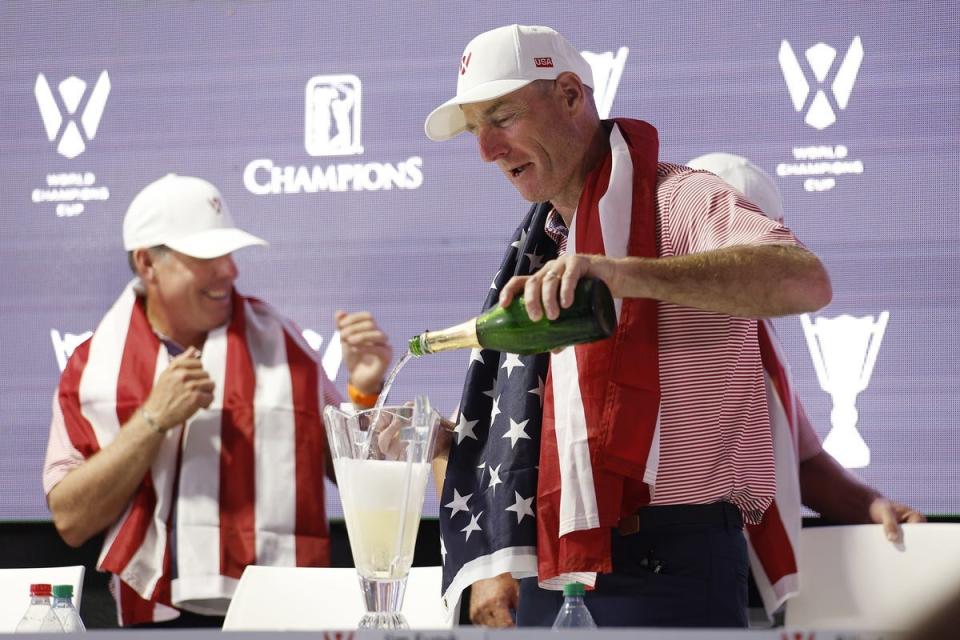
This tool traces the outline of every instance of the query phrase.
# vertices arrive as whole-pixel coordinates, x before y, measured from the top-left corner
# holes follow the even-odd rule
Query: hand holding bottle
[[[496,305],[482,315],[457,325],[436,331],[429,331],[414,337],[409,341],[409,353],[418,357],[431,353],[463,348],[486,349],[524,355],[545,352],[575,344],[590,342],[609,337],[615,332],[617,321],[614,301],[606,284],[598,278],[582,278],[576,284],[572,301],[568,306],[560,311],[555,319],[541,317],[535,321],[529,317],[522,297],[513,299],[508,307]]]
[[[549,261],[536,273],[530,276],[515,276],[501,289],[499,305],[506,309],[517,295],[523,295],[526,311],[531,320],[538,321],[544,313],[549,320],[555,320],[559,315],[561,309],[569,308],[573,303],[576,286],[580,279],[587,277],[599,278],[612,288],[615,272],[613,260],[604,256],[573,254],[566,254],[556,259]]]

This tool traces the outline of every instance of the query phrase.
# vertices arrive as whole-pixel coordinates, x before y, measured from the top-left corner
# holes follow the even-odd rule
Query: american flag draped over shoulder
[[[519,577],[537,575],[535,506],[544,387],[549,363],[548,354],[521,356],[484,349],[471,352],[454,440],[449,458],[440,509],[441,540],[444,556],[442,591],[445,605],[455,606],[462,591],[475,581],[510,571]],[[556,244],[544,233],[544,222],[552,207],[547,203],[533,206],[514,235],[502,264],[493,281],[483,306],[487,310],[498,304],[500,290],[512,276],[534,274],[545,262],[556,257]]]
[[[538,575],[542,585],[557,589],[570,578],[592,585],[597,571],[610,571],[609,530],[620,518],[624,479],[650,480],[655,471],[659,384],[657,349],[657,305],[652,300],[617,300],[618,328],[614,338],[566,349],[558,355],[520,356],[486,350],[472,352],[441,501],[440,523],[444,557],[443,586],[444,604],[454,606],[465,588],[476,581],[510,571],[517,577]],[[586,180],[568,246],[570,252],[656,257],[654,197],[657,173],[656,129],[640,121],[618,120],[610,126],[610,153]],[[483,308],[496,305],[500,289],[512,275],[529,275],[555,255],[556,245],[546,236],[544,225],[550,204],[534,205],[515,235]]]
[[[212,405],[195,413],[184,426],[168,430],[154,460],[120,519],[107,532],[97,568],[114,574],[114,592],[122,625],[169,620],[179,615],[173,604],[230,598],[246,565],[321,566],[329,564],[329,546],[323,499],[325,439],[320,413],[329,383],[316,356],[290,322],[256,299],[243,297],[233,292],[233,315],[228,325],[209,332],[200,361],[216,385]],[[157,378],[170,363],[166,348],[151,329],[134,281],[130,283],[101,321],[91,339],[77,347],[65,369],[58,392],[66,430],[72,445],[87,458],[108,445],[148,396]],[[222,615],[224,611],[203,611],[194,603],[193,611]]]

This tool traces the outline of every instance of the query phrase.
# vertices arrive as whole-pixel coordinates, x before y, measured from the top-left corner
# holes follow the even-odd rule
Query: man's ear
[[[140,248],[132,251],[132,259],[133,265],[138,276],[145,282],[153,282],[156,276],[155,271],[155,266],[156,258],[150,250],[146,248]]]
[[[590,97],[586,87],[582,82],[577,75],[571,72],[563,72],[555,79],[555,84],[563,99],[563,103],[565,107],[574,111],[579,111],[585,103]]]

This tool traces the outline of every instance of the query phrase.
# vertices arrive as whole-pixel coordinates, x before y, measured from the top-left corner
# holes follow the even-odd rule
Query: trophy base
[[[360,582],[367,612],[358,625],[358,629],[408,629],[409,626],[401,611],[406,583],[406,577],[393,580],[380,580],[361,577]]]
[[[860,434],[855,428],[833,428],[823,442],[823,448],[845,468],[852,469],[867,467],[870,463],[870,450]]]
[[[409,626],[401,613],[367,613],[360,621],[358,625],[358,629],[385,629],[408,630]]]

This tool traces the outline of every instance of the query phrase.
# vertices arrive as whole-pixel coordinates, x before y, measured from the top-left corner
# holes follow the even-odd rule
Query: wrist
[[[594,264],[594,268],[598,272],[597,274],[609,288],[613,297],[618,298],[625,297],[623,293],[622,270],[625,265],[621,264],[620,260],[603,256],[596,256],[593,258]]]
[[[145,408],[141,406],[139,412],[143,420],[153,432],[162,435],[164,434],[166,430],[160,423],[157,417]]]
[[[348,394],[354,405],[363,408],[369,408],[374,406],[378,399],[382,388],[382,384],[373,391],[368,391],[354,385],[352,382],[348,381],[347,388]]]

